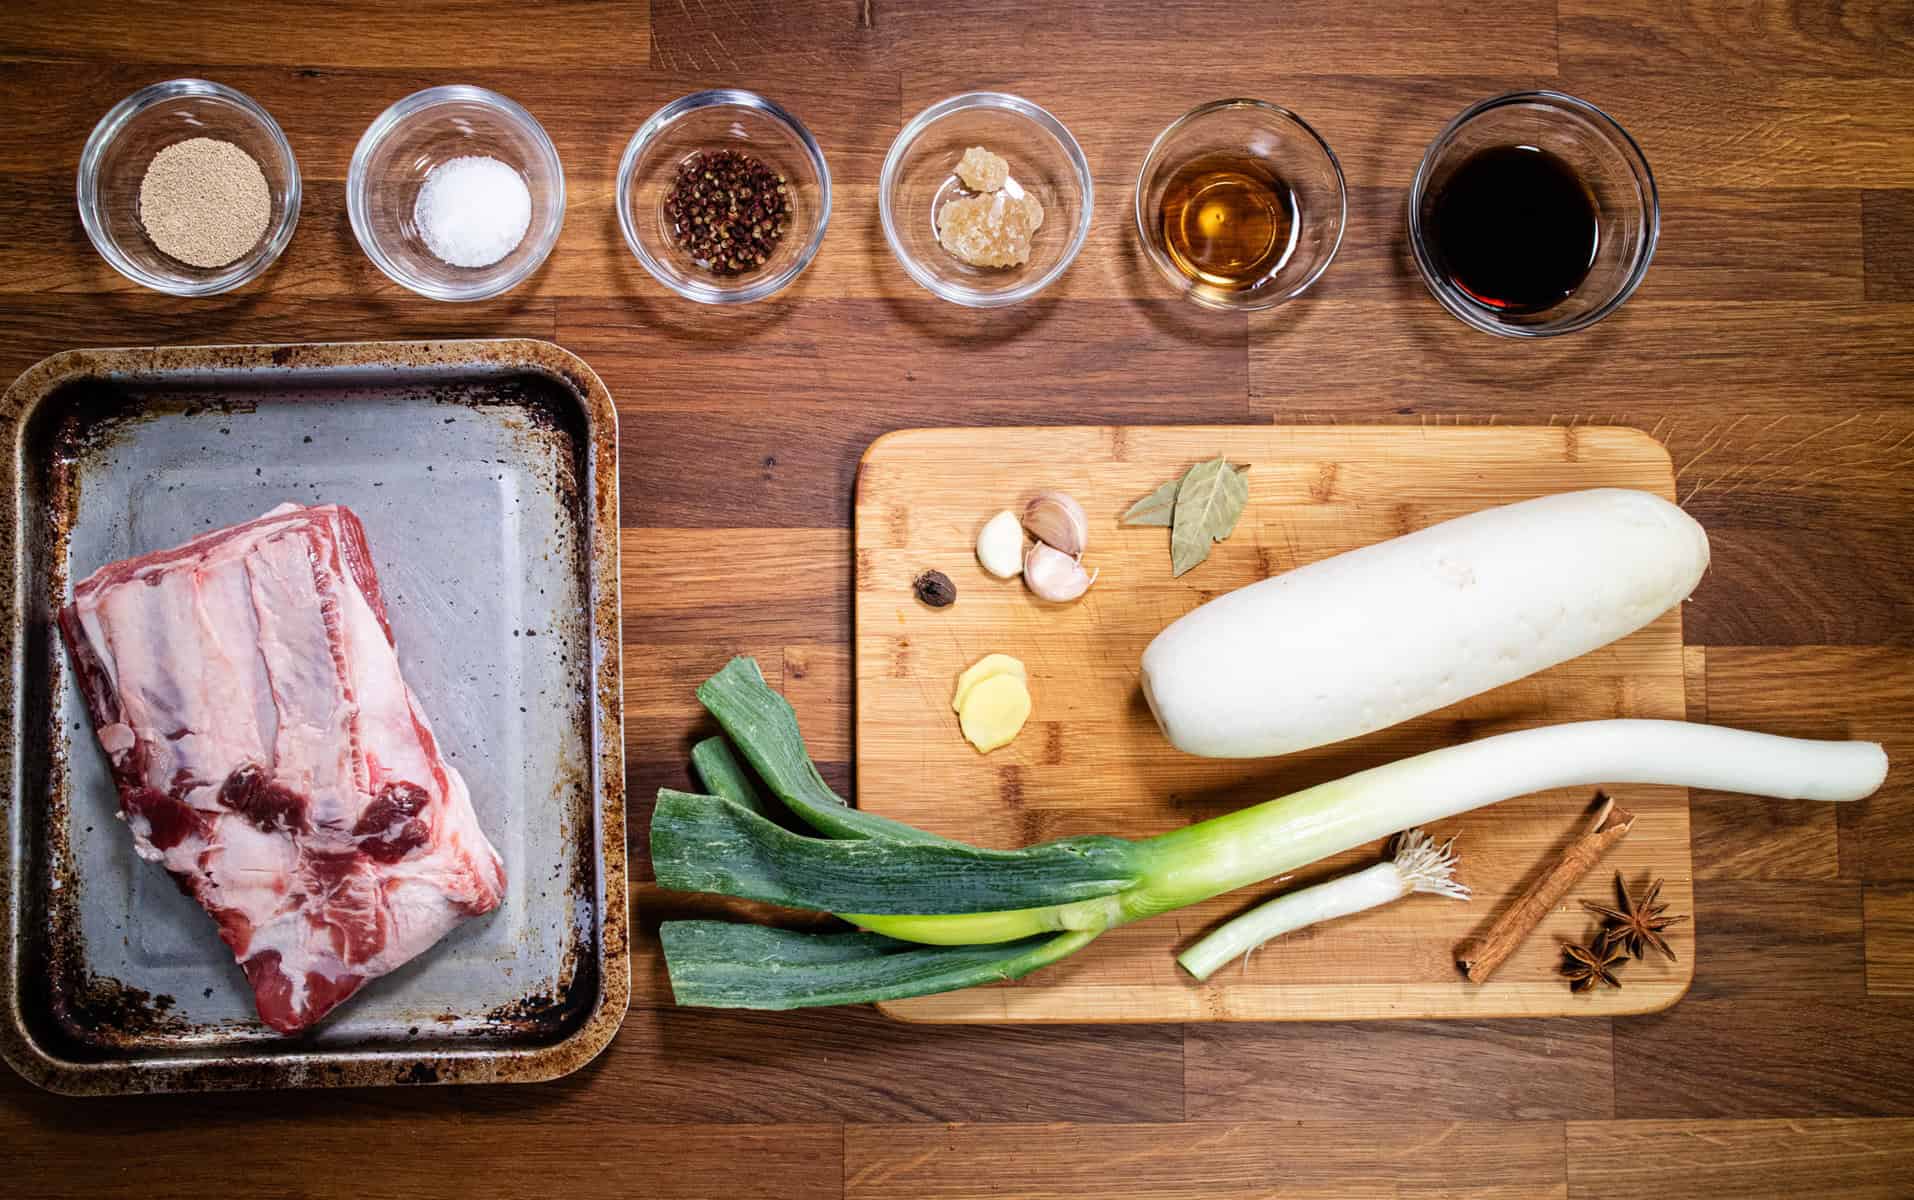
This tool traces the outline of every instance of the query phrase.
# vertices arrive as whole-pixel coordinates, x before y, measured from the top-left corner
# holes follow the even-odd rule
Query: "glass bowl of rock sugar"
[[[350,164],[347,187],[348,216],[358,244],[385,275],[416,293],[442,301],[475,301],[503,294],[536,271],[552,251],[563,225],[565,182],[556,150],[543,128],[524,108],[502,95],[470,85],[451,85],[419,91],[395,103],[372,122],[357,145]]]

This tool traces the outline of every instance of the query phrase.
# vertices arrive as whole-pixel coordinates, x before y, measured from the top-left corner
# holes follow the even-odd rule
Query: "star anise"
[[[1626,960],[1626,952],[1598,936],[1591,947],[1569,942],[1563,946],[1564,962],[1560,971],[1568,978],[1571,991],[1580,992],[1592,988],[1599,982],[1619,989],[1621,985],[1611,968]]]
[[[1642,959],[1648,946],[1657,949],[1671,961],[1676,961],[1677,957],[1661,933],[1669,927],[1687,920],[1688,916],[1663,916],[1668,905],[1656,903],[1663,882],[1660,878],[1653,881],[1639,900],[1632,898],[1620,871],[1615,878],[1620,907],[1612,908],[1584,901],[1584,907],[1603,918],[1607,926],[1599,940],[1624,948],[1636,959]]]

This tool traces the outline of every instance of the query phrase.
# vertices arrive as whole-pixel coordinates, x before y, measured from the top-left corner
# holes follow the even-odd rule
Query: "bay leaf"
[[[1213,543],[1227,538],[1233,532],[1247,503],[1248,489],[1243,472],[1239,471],[1223,455],[1190,468],[1179,484],[1173,515],[1171,546],[1173,576],[1179,577],[1207,559]]]
[[[1173,515],[1180,486],[1189,473],[1187,469],[1184,473],[1164,483],[1147,496],[1134,503],[1119,520],[1122,525],[1172,527]],[[1251,468],[1249,463],[1230,463],[1231,468],[1239,474],[1245,473]]]
[[[1171,527],[1178,490],[1184,477],[1180,475],[1166,482],[1150,494],[1134,503],[1124,514],[1120,521],[1122,525]]]

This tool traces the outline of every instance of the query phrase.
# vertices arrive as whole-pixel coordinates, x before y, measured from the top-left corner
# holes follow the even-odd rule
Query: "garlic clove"
[[[1038,493],[1026,506],[1022,520],[1023,528],[1038,540],[1069,556],[1081,556],[1087,547],[1088,527],[1087,516],[1079,503],[1072,497],[1059,491],[1048,490]]]
[[[1005,509],[992,517],[983,527],[978,536],[976,550],[979,561],[986,571],[1000,579],[1013,579],[1022,571],[1025,540],[1022,526],[1015,514]]]
[[[1040,540],[1029,547],[1024,560],[1023,571],[1025,583],[1040,599],[1055,602],[1069,602],[1083,595],[1095,580],[1096,575],[1085,571],[1078,560]]]

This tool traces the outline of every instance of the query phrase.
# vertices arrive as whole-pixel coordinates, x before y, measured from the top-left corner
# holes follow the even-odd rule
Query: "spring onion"
[[[1288,892],[1231,920],[1180,954],[1176,961],[1199,980],[1207,980],[1219,967],[1275,938],[1305,927],[1385,905],[1415,893],[1429,893],[1466,901],[1470,890],[1454,879],[1453,839],[1440,845],[1419,828],[1399,834],[1393,859],[1320,884]]]
[[[1152,916],[1274,877],[1400,831],[1533,791],[1608,783],[1646,783],[1824,800],[1854,800],[1872,793],[1885,778],[1886,757],[1875,743],[1810,741],[1671,721],[1615,720],[1567,724],[1505,734],[1391,763],[1149,839],[1075,838],[1011,851],[980,849],[849,807],[825,785],[806,753],[793,713],[749,659],[736,659],[699,689],[699,697],[772,794],[822,838],[795,834],[731,798],[662,791],[652,824],[652,861],[659,884],[669,889],[718,892],[837,914],[885,940],[842,943],[857,952],[808,954],[795,939],[818,937],[706,922],[696,932],[664,926],[667,963],[683,1002],[772,1007],[892,999],[955,988],[1055,961],[1113,926]],[[913,957],[899,942],[942,948],[996,947],[987,952]],[[761,977],[752,988],[737,983],[754,971]]]

